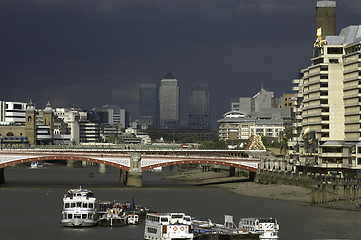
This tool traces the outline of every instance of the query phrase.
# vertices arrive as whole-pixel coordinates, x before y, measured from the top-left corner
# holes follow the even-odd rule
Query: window
[[[13,108],[16,109],[21,110],[22,109],[22,105],[20,104],[14,104]]]
[[[63,207],[68,208],[70,207],[70,204],[69,203],[65,203],[65,206]]]
[[[329,63],[339,63],[339,59],[329,59]]]
[[[343,48],[341,47],[328,47],[327,50],[327,54],[342,54],[343,52]]]

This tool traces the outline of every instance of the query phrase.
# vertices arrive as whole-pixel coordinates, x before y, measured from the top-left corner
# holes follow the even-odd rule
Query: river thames
[[[144,223],[133,226],[113,227],[66,228],[60,225],[63,195],[68,189],[80,187],[91,189],[99,200],[116,200],[120,202],[130,202],[133,198],[136,204],[150,206],[158,212],[183,212],[194,217],[207,217],[218,223],[223,223],[225,214],[233,215],[236,225],[240,217],[273,217],[278,220],[280,227],[279,235],[281,240],[334,239],[361,239],[361,212],[354,212],[314,207],[304,203],[269,199],[255,198],[237,195],[218,188],[208,187],[201,187],[181,184],[168,180],[162,180],[162,173],[156,172],[145,172],[143,176],[144,188],[125,188],[119,182],[119,169],[107,167],[105,174],[100,174],[97,167],[69,168],[62,166],[50,166],[43,169],[30,169],[23,167],[9,167],[5,169],[5,184],[0,187],[0,240],[57,239],[61,240],[130,239],[143,239]]]

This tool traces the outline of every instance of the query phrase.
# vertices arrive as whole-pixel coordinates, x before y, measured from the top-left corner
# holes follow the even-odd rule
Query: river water
[[[116,200],[120,202],[129,201],[133,198],[137,204],[150,206],[159,212],[183,212],[195,217],[207,217],[218,223],[223,223],[225,214],[233,215],[236,225],[240,217],[273,217],[277,219],[280,225],[279,235],[281,240],[336,239],[361,239],[361,213],[315,207],[304,203],[240,196],[218,188],[191,186],[161,179],[162,173],[156,172],[146,172],[143,176],[144,188],[129,188],[123,187],[118,183],[119,175],[119,169],[107,167],[105,174],[100,174],[97,167],[69,168],[62,166],[51,166],[44,169],[28,169],[24,167],[9,167],[5,169],[5,184],[0,187],[0,240],[18,240],[45,239],[78,240],[115,239],[120,240],[143,239],[144,223],[134,226],[115,227],[65,228],[60,225],[62,206],[62,196],[69,189],[81,186],[94,191],[97,198],[101,200]]]

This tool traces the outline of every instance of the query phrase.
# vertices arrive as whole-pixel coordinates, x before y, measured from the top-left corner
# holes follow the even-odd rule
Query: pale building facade
[[[345,171],[361,169],[361,125],[361,99],[361,25],[359,26],[350,26],[341,30],[339,36],[326,36],[323,43],[315,46],[312,60],[312,65],[302,70],[300,78],[293,80],[295,92],[294,105],[295,121],[293,125],[293,132],[296,136],[290,144],[291,152],[294,156],[295,163],[302,168],[315,168],[339,171]]]
[[[245,140],[249,139],[253,135],[259,135],[272,138],[278,138],[285,128],[284,123],[282,119],[258,119],[250,116],[242,112],[238,111],[231,111],[224,114],[222,119],[218,120],[219,132],[219,139],[226,141],[229,140]]]
[[[160,128],[171,128],[179,126],[179,117],[180,113],[179,102],[179,87],[177,79],[170,73],[169,73],[161,80],[161,84],[159,90],[159,108]]]
[[[27,106],[27,103],[21,102],[0,101],[0,125],[21,124],[25,124],[25,114]]]

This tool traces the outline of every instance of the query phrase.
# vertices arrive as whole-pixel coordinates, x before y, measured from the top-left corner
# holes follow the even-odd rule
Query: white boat
[[[127,224],[131,225],[135,225],[139,223],[139,216],[136,214],[129,214],[127,215],[126,216],[126,220]]]
[[[106,201],[102,201],[100,202],[99,203],[99,225],[104,226],[112,226],[110,227],[118,226],[122,226],[127,224],[126,219],[126,215],[123,209],[124,205],[114,202]]]
[[[148,213],[146,216],[145,228],[144,235],[144,239],[162,240],[181,239],[186,239],[190,240],[194,237],[192,229],[192,224],[191,217],[186,215],[183,213]]]
[[[40,169],[44,168],[44,166],[43,162],[33,161],[32,160],[30,167],[30,169]]]
[[[86,189],[82,189],[81,187],[77,189],[70,189],[67,194],[64,195],[63,200],[63,207],[61,224],[64,226],[78,227],[82,227],[93,226],[97,224],[98,219],[97,204],[96,199],[93,192]]]
[[[279,226],[276,219],[272,218],[241,218],[239,222],[239,226],[238,226],[240,231],[258,234],[260,234],[260,235],[259,239],[268,240],[280,239],[279,238],[278,236]]]

